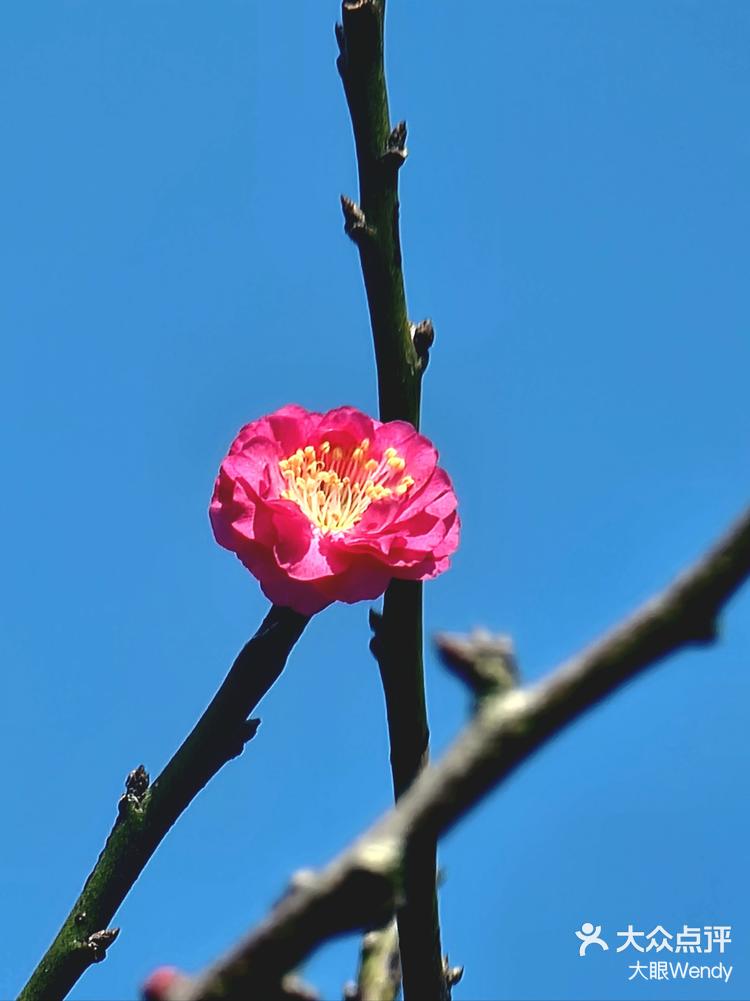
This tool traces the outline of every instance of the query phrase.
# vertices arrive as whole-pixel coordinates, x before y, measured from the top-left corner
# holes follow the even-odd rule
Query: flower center
[[[370,504],[393,495],[402,496],[414,483],[412,476],[402,475],[406,464],[393,448],[386,448],[380,460],[367,457],[370,444],[369,439],[363,439],[356,448],[345,449],[339,446],[332,447],[327,440],[317,446],[307,445],[278,463],[287,486],[281,493],[281,498],[295,502],[312,523],[323,533],[337,533],[347,531],[360,520]]]

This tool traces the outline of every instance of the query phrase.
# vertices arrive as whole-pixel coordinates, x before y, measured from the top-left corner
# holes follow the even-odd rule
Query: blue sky
[[[4,291],[0,301],[3,555],[0,592],[5,823],[1,826],[0,998],[19,989],[71,905],[108,832],[126,773],[141,761],[155,775],[192,724],[267,606],[254,580],[212,540],[206,510],[218,462],[239,425],[288,401],[323,410],[345,402],[376,410],[368,320],[356,253],[342,233],[338,194],[357,194],[350,125],[334,64],[336,3],[31,2],[0,9],[0,100],[6,151],[0,166]],[[748,332],[750,7],[737,2],[478,2],[468,7],[390,1],[387,31],[392,116],[408,119],[411,156],[401,175],[406,285],[413,318],[432,316],[438,334],[425,384],[423,424],[457,485],[465,531],[453,570],[426,588],[427,630],[485,626],[513,634],[525,677],[534,679],[604,630],[701,552],[748,500]],[[573,727],[532,760],[443,843],[442,918],[446,950],[467,972],[455,998],[530,1001],[750,998],[746,707],[750,698],[750,591],[730,605],[716,649],[676,656]],[[91,969],[72,994],[79,1001],[126,1001],[156,964],[199,969],[264,914],[296,867],[322,864],[389,804],[390,786],[381,695],[362,606],[330,608],[310,625],[284,677],[262,705],[263,727],[245,755],[218,775],[164,842],[116,919],[123,932],[104,964]],[[614,943],[617,929],[731,924],[730,983],[627,982],[634,953],[578,956],[574,931],[590,920]],[[427,670],[434,752],[439,754],[467,718],[466,694],[428,653]],[[351,938],[320,951],[304,971],[329,999],[354,972],[357,942]]]

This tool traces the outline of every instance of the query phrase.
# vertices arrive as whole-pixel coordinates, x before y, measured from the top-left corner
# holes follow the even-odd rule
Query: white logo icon
[[[600,937],[602,926],[600,925],[595,926],[589,922],[585,922],[575,934],[581,941],[579,949],[579,956],[584,956],[589,945],[595,944],[601,947],[606,952],[609,948],[608,944]]]

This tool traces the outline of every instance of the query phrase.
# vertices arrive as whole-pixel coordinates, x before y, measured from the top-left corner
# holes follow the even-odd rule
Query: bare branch
[[[351,117],[357,155],[359,182],[359,210],[367,221],[372,239],[358,242],[370,314],[376,358],[381,420],[397,419],[407,420],[418,427],[421,378],[417,356],[412,343],[406,303],[399,232],[398,168],[406,158],[406,124],[402,122],[391,128],[383,58],[384,0],[357,0],[342,3],[342,24],[336,27],[340,53],[337,64],[344,88]]]
[[[445,665],[463,681],[467,684],[477,699],[512,688],[518,683],[519,675],[511,638],[503,635],[494,636],[483,630],[477,630],[469,638],[447,634],[439,634],[435,638],[435,643]]]
[[[345,0],[342,7],[342,23],[335,28],[340,54],[337,62],[350,112],[356,148],[359,182],[359,206],[342,197],[346,232],[354,241],[359,251],[372,328],[376,362],[381,420],[401,419],[419,427],[421,382],[434,332],[430,323],[413,326],[408,319],[399,230],[398,172],[407,158],[405,121],[391,126],[384,66],[384,26],[385,0]],[[427,761],[429,740],[422,659],[422,588],[419,582],[394,580],[386,592],[379,630],[372,647],[379,664],[387,711],[394,792],[397,800],[413,782]],[[436,884],[436,843],[429,838],[412,846],[404,868],[406,906],[397,915],[405,999],[446,998],[450,997],[443,970]]]
[[[365,934],[362,941],[359,966],[356,984],[350,985],[345,992],[345,1001],[396,1001],[401,984],[400,956],[396,920],[391,920],[382,928],[375,929]]]
[[[273,606],[254,637],[243,648],[208,708],[152,786],[142,764],[127,776],[125,794],[119,801],[116,822],[81,894],[56,937],[20,995],[19,1001],[56,1001],[63,998],[89,966],[103,959],[118,930],[104,930],[162,840],[186,807],[222,766],[242,752],[247,741],[255,734],[260,720],[247,718],[280,675],[290,651],[302,633],[308,619],[288,609]]]
[[[267,918],[229,953],[196,979],[186,981],[168,995],[168,1001],[204,1001],[224,997],[263,998],[265,985],[278,981],[285,971],[293,968],[322,942],[344,932],[375,925],[398,906],[403,889],[401,875],[410,847],[421,838],[441,836],[544,743],[598,702],[666,656],[687,646],[710,644],[716,637],[716,616],[750,574],[750,508],[721,541],[674,583],[601,639],[530,687],[486,696],[472,720],[438,763],[427,768],[392,810],[327,867],[296,882]]]

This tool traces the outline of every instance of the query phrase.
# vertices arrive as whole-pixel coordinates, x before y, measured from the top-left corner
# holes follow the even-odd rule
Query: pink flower
[[[234,553],[257,578],[269,600],[310,616],[337,599],[349,603],[381,596],[392,578],[426,580],[446,570],[459,539],[457,501],[449,477],[438,465],[435,447],[405,421],[382,423],[348,406],[320,414],[292,404],[243,427],[220,466],[209,513],[217,542]]]
[[[170,991],[181,981],[185,981],[186,977],[173,967],[164,966],[157,969],[149,976],[143,985],[142,990],[145,1001],[162,1001],[169,996]]]

